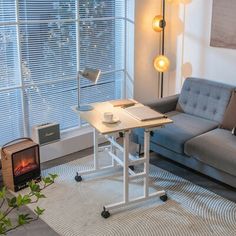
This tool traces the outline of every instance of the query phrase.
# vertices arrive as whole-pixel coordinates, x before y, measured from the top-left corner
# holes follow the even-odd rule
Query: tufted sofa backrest
[[[177,110],[193,115],[215,121],[220,123],[223,119],[224,113],[229,102],[234,87],[232,86],[204,79],[194,78],[187,78],[185,81],[181,91],[177,106]]]

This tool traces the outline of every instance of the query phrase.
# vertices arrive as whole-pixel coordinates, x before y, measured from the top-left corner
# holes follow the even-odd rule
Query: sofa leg
[[[137,153],[138,157],[140,157],[144,155],[144,152],[142,152],[142,145],[140,144],[138,144],[138,152]],[[150,154],[151,153],[154,151],[150,150]]]
[[[138,157],[142,156],[144,153],[142,151],[142,145],[140,144],[138,144]]]
[[[138,144],[138,156],[142,155],[141,154],[141,144]]]

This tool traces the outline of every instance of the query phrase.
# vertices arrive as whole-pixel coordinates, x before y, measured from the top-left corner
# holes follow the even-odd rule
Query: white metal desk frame
[[[159,127],[155,127],[151,128],[145,128],[144,137],[144,158],[139,158],[135,157],[129,154],[130,130],[124,130],[124,142],[123,147],[117,143],[114,137],[115,134],[105,135],[106,139],[110,142],[110,149],[108,152],[112,159],[112,165],[103,167],[98,166],[98,153],[99,149],[98,144],[98,139],[99,133],[94,127],[94,168],[90,170],[86,171],[78,172],[76,178],[77,176],[77,181],[82,181],[81,175],[85,175],[100,172],[105,170],[117,168],[119,165],[123,167],[123,201],[113,204],[104,206],[101,214],[104,218],[108,218],[110,215],[109,210],[113,210],[127,205],[144,201],[148,199],[153,198],[159,196],[162,201],[166,201],[167,197],[166,192],[163,190],[155,192],[151,194],[149,192],[149,162],[150,140],[150,132]],[[129,180],[138,178],[143,176],[144,180],[144,195],[140,197],[132,199],[129,198]],[[134,171],[129,168],[129,166],[137,165],[142,163],[144,164],[144,171],[136,174]],[[119,149],[123,154],[123,161],[116,155],[116,149]]]

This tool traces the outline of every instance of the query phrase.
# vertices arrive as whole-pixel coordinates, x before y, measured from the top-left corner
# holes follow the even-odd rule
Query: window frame
[[[22,44],[20,41],[20,26],[25,23],[29,24],[34,23],[47,23],[56,22],[63,23],[67,22],[76,24],[76,63],[77,71],[81,70],[80,65],[80,23],[85,21],[114,20],[124,20],[124,60],[124,68],[107,71],[102,72],[103,75],[108,74],[119,73],[123,73],[123,83],[121,89],[121,98],[127,98],[127,79],[133,79],[131,75],[127,70],[127,22],[128,22],[134,25],[135,24],[134,19],[129,19],[127,15],[127,2],[130,0],[124,0],[124,17],[116,16],[112,17],[90,18],[80,18],[79,13],[79,0],[77,0],[76,13],[75,19],[45,20],[30,20],[26,21],[24,20],[20,20],[19,13],[19,0],[15,0],[15,21],[0,22],[0,26],[12,26],[16,27],[17,48],[18,56],[18,69],[20,78],[19,79],[19,85],[0,88],[0,93],[7,91],[13,91],[19,89],[21,92],[22,115],[23,135],[26,136],[30,136],[30,122],[29,118],[28,101],[27,96],[24,95],[26,89],[32,86],[32,84],[25,84],[23,77],[22,62]],[[63,78],[65,79],[53,80],[49,80],[37,83],[36,86],[59,83],[65,81],[72,81],[72,78]],[[83,122],[79,119],[79,128],[84,126]],[[73,78],[78,81],[78,89],[83,89],[80,86],[80,80],[77,80],[77,78]],[[74,129],[72,128],[62,130],[62,132],[66,132],[69,130]],[[81,94],[81,92],[78,93]]]

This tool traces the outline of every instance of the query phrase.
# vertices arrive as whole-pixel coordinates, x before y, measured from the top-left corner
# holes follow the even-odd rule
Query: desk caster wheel
[[[161,201],[166,202],[168,200],[168,196],[165,194],[166,195],[160,196],[160,200],[163,200]]]
[[[77,171],[75,178],[76,182],[81,182],[82,181],[82,177],[80,176],[79,175]]]
[[[134,166],[133,165],[131,166],[128,167],[133,171],[134,171]]]
[[[101,212],[101,216],[106,219],[109,217],[110,217],[110,215],[109,211],[106,211],[105,207],[103,207],[103,211]]]

